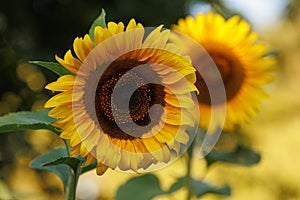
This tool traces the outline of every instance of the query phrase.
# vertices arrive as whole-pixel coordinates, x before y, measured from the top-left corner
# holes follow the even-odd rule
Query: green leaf
[[[67,200],[71,199],[75,199],[76,191],[76,186],[80,175],[82,170],[81,165],[83,162],[84,161],[77,158],[71,157],[62,157],[58,159],[48,163],[44,164],[43,167],[55,166],[55,167],[60,165],[63,164],[69,166],[71,169],[69,179],[68,178],[66,185],[64,182],[65,190],[65,199]]]
[[[104,9],[102,9],[102,11],[100,15],[95,19],[91,26],[89,30],[89,36],[90,36],[92,41],[94,42],[94,30],[96,26],[100,26],[104,28],[106,27],[106,25],[105,18],[106,14]]]
[[[43,165],[43,166],[47,167],[48,166],[52,166],[61,164],[65,164],[72,168],[74,172],[76,172],[79,165],[81,165],[82,162],[83,161],[77,158],[71,157],[62,157],[58,159],[51,162],[49,162]]]
[[[260,155],[249,148],[241,145],[238,145],[236,149],[234,151],[228,152],[223,152],[213,151],[208,154],[205,158],[208,166],[212,165],[214,163],[219,161],[228,163],[241,165],[246,166],[250,166],[259,163],[261,157],[260,156]]]
[[[178,178],[180,179],[176,179],[178,180],[174,183],[172,185],[169,189],[167,193],[169,193],[169,194],[174,192],[180,189],[185,186],[186,180],[185,178]]]
[[[230,196],[231,192],[230,187],[227,185],[220,187],[216,187],[209,184],[205,182],[199,180],[193,179],[192,180],[192,184],[191,184],[194,190],[196,197],[200,197],[204,195],[209,193],[214,194],[222,195],[226,196]]]
[[[64,148],[58,148],[36,158],[31,162],[30,167],[36,169],[42,170],[46,170],[54,173],[60,177],[62,181],[64,186],[65,196],[67,199],[71,196],[75,196],[75,190],[79,176],[81,172],[81,164],[84,161],[73,157],[69,157],[66,149]]]
[[[71,74],[69,75],[74,75],[74,74],[64,67],[58,63],[51,62],[39,61],[30,61],[29,63],[35,64],[43,67],[52,71],[60,76],[66,75]]]
[[[68,183],[69,178],[71,174],[70,173],[70,169],[67,165],[63,165],[45,166],[49,163],[54,162],[58,159],[63,158],[61,157],[66,157],[68,156],[67,152],[65,148],[57,148],[43,155],[37,157],[30,163],[30,167],[34,169],[45,170],[52,172],[59,176],[63,182],[63,183],[65,187]]]
[[[151,174],[145,174],[131,179],[121,186],[119,188],[116,195],[116,200],[127,200],[132,199],[132,198],[134,194],[134,199],[149,200],[158,195],[161,195],[167,193],[163,191],[162,190],[160,186],[159,180],[155,175]]]
[[[44,110],[42,111],[34,112],[26,111],[13,113],[0,117],[0,133],[7,132],[22,130],[26,130],[30,129],[32,130],[43,129],[47,129],[52,131],[58,133],[56,129],[52,126],[50,125],[56,120],[48,116],[48,110]]]
[[[222,187],[217,187],[213,186],[208,183],[204,182],[200,180],[194,179],[192,178],[190,183],[190,187],[192,187],[192,192],[193,190],[195,196],[199,197],[209,193],[214,194],[216,194],[228,196],[231,194],[230,189],[230,187],[226,185]],[[169,194],[174,192],[186,186],[188,179],[187,181],[186,177],[180,177],[182,178],[178,178],[176,182],[172,185],[167,193]]]
[[[134,194],[134,199],[150,200],[155,197],[159,195],[165,195],[170,194],[186,186],[187,181],[186,177],[178,178],[176,182],[170,187],[168,191],[162,190],[160,186],[159,179],[155,175],[151,174],[145,174],[131,179],[121,186],[119,188],[116,195],[116,200],[125,200],[132,199],[132,194]],[[230,187],[226,185],[221,187],[216,187],[202,181],[194,179],[191,179],[190,185],[193,189],[195,196],[199,197],[205,194],[209,193],[223,195],[228,196],[231,194]]]

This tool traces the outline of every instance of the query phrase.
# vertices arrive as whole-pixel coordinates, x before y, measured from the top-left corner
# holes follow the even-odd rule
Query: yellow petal
[[[80,150],[80,155],[81,157],[85,157],[90,153],[87,149],[83,143],[81,143]]]
[[[170,31],[165,31],[161,32],[163,25],[160,25],[151,32],[147,37],[143,43],[143,47],[145,48],[162,49],[164,48],[169,37],[168,36],[170,35]]]
[[[76,128],[73,126],[69,126],[71,127],[68,127],[61,132],[60,137],[64,139],[68,139],[72,138],[73,135],[78,133],[76,133]]]
[[[75,74],[76,74],[81,65],[81,62],[77,59],[72,56],[71,50],[68,50],[65,55],[63,60],[56,55],[55,54],[55,59],[63,66],[69,70],[71,72]]]
[[[147,150],[152,153],[153,152],[159,150],[161,147],[159,141],[158,142],[155,138],[151,137],[149,138],[143,138],[142,140]]]
[[[130,141],[129,144],[131,147],[132,152],[130,152],[130,168],[134,171],[136,172],[138,170],[139,162],[143,159],[143,155],[140,153],[136,151],[135,147],[135,143],[134,141]]]
[[[180,131],[180,133],[175,136],[177,137],[174,139],[182,144],[187,144],[189,140],[190,139],[188,134],[184,131],[182,131],[184,130]]]
[[[75,133],[75,135],[74,133],[70,139],[70,146],[73,147],[81,143],[82,139],[81,141],[80,135],[79,137],[77,133]]]
[[[156,138],[152,137],[150,138],[143,138],[143,142],[147,149],[151,154],[154,158],[161,162],[165,161],[164,160],[164,155],[162,151],[162,147],[163,149],[165,146],[164,144],[160,144],[160,143]]]
[[[174,136],[176,135],[176,131],[174,135],[172,135],[174,134],[169,132],[163,131],[160,132],[156,134],[155,135],[156,139],[161,143],[171,144],[174,140],[175,138]]]
[[[188,82],[184,79],[181,79],[181,80],[173,84],[169,85],[168,84],[168,88],[165,88],[165,92],[166,90],[169,94],[170,92],[171,90],[171,93],[178,94],[184,94],[189,92],[198,91],[198,90],[194,84]],[[170,91],[167,91],[168,90]]]
[[[164,97],[165,102],[175,107],[185,108],[189,109],[193,109],[195,107],[194,102],[190,96],[189,95],[181,94],[182,95],[176,94],[178,95],[166,93],[165,98]]]
[[[58,78],[58,80],[47,85],[45,88],[52,91],[61,91],[72,90],[74,83],[75,77],[71,75],[65,75]]]
[[[68,116],[72,115],[72,104],[70,103],[65,103],[67,104],[63,104],[63,105],[52,108],[49,112],[48,115],[53,118],[64,118]]]
[[[77,145],[73,147],[72,146],[72,150],[70,154],[72,155],[70,156],[78,156],[80,153],[80,144]]]
[[[97,26],[96,28],[95,26],[94,33],[94,38],[97,45],[99,44],[108,38],[111,37],[111,33],[110,32],[107,28],[103,28],[99,26]]]
[[[122,170],[130,170],[130,164],[131,160],[130,155],[131,151],[130,153],[130,147],[128,145],[128,141],[126,140],[122,140],[121,145],[122,145],[121,156],[120,162],[119,164],[119,168]],[[127,149],[129,150],[126,150]]]
[[[126,28],[126,31],[138,28],[143,28],[143,27],[140,23],[136,24],[136,21],[133,19],[131,19],[128,24]]]
[[[83,39],[78,37],[74,40],[73,47],[76,54],[79,59],[83,62],[87,56],[92,50],[94,47],[92,43],[91,39],[89,35],[85,35]]]
[[[185,109],[181,109],[176,107],[174,107],[170,105],[165,105],[166,115],[167,115],[166,118],[165,122],[168,124],[175,125],[183,125],[194,126],[194,117],[190,112]]]
[[[97,160],[102,162],[103,163],[104,163],[111,168],[115,169],[114,168],[119,164],[121,157],[121,153],[119,148],[114,145],[111,141],[110,137],[104,134],[100,134],[102,135],[99,138],[99,145],[97,145],[96,154],[97,152]]]
[[[95,158],[90,154],[88,154],[87,157],[86,162],[84,166],[85,167],[89,165],[95,161]]]
[[[121,22],[117,24],[113,22],[109,22],[108,25],[108,30],[112,33],[110,34],[114,35],[116,34],[124,31],[124,24]]]
[[[108,167],[108,166],[105,165],[99,161],[97,163],[96,171],[97,175],[101,176],[102,175],[107,171]]]
[[[175,151],[177,155],[178,154],[180,153],[180,148],[181,146],[179,142],[178,141],[174,141],[173,143],[169,145],[171,149]]]
[[[55,107],[61,105],[72,102],[72,90],[68,90],[68,91],[63,92],[56,95],[51,98],[45,103],[44,107],[47,108]]]

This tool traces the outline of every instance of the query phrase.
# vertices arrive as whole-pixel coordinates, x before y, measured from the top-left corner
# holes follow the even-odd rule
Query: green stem
[[[64,200],[75,200],[76,198],[76,191],[77,183],[76,176],[73,170],[70,167],[70,176],[68,182],[68,183],[65,189]]]
[[[66,140],[64,138],[63,140],[64,144],[65,144],[68,156],[70,157],[70,148]]]
[[[76,189],[78,181],[79,176],[77,175],[76,174],[72,168],[71,167],[69,168],[70,174],[67,185],[66,184],[65,189],[64,200],[75,200],[76,198]],[[70,157],[70,149],[69,145],[65,139],[63,139],[64,144],[65,144],[68,156]]]
[[[187,151],[187,165],[186,182],[186,187],[188,192],[187,194],[187,198],[185,199],[190,200],[192,197],[194,192],[192,184],[191,169],[192,162],[192,158],[194,146],[194,142],[193,142]]]

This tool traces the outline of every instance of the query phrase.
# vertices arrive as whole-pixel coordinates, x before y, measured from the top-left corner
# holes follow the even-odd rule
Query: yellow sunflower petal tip
[[[129,22],[126,28],[126,31],[138,28],[143,28],[142,24],[138,23],[138,25],[133,17]]]
[[[102,175],[107,171],[108,167],[100,162],[97,163],[96,171],[97,175],[101,176]]]

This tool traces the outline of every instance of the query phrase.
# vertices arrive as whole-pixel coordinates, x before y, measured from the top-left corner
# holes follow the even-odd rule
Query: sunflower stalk
[[[75,200],[76,198],[76,189],[78,180],[76,180],[76,176],[75,173],[72,168],[69,168],[70,174],[68,181],[68,183],[66,187],[65,195],[64,196],[64,200]],[[69,146],[66,140],[64,138],[63,140],[64,144],[65,144],[68,155],[69,157],[70,155],[70,153]]]
[[[69,177],[68,182],[65,188],[65,200],[75,200],[76,198],[76,191],[77,185],[80,175],[82,172],[82,168],[83,160],[79,160],[75,158],[73,158],[75,161],[68,163],[70,172],[70,176]]]
[[[67,184],[65,188],[64,200],[75,200],[76,198],[76,190],[79,177],[82,171],[81,166],[82,161],[80,162],[79,163],[79,167],[78,165],[76,170],[74,170],[70,165],[69,168],[70,176],[69,176]],[[72,158],[71,157],[70,152],[70,147],[67,141],[68,140],[63,139],[64,144],[65,144],[68,157]]]
[[[64,200],[75,200],[76,198],[76,189],[78,180],[76,180],[76,176],[75,173],[72,168],[69,168],[70,174],[68,181],[68,183],[66,187],[64,198]],[[69,146],[66,140],[64,138],[63,140],[64,144],[65,144],[68,156],[70,156],[70,151]]]
[[[66,187],[65,195],[64,196],[64,200],[75,200],[76,198],[76,189],[78,180],[75,179],[79,179],[76,176],[74,171],[70,167],[69,171],[70,169],[70,175],[67,186]]]
[[[185,185],[187,189],[188,193],[187,194],[187,198],[185,199],[189,200],[191,199],[194,193],[194,190],[192,186],[192,178],[191,174],[192,162],[193,151],[195,144],[194,146],[194,142],[193,142],[187,151],[187,167],[186,180]]]
[[[70,158],[70,148],[68,143],[67,140],[63,139],[64,145],[65,143],[67,153]]]

